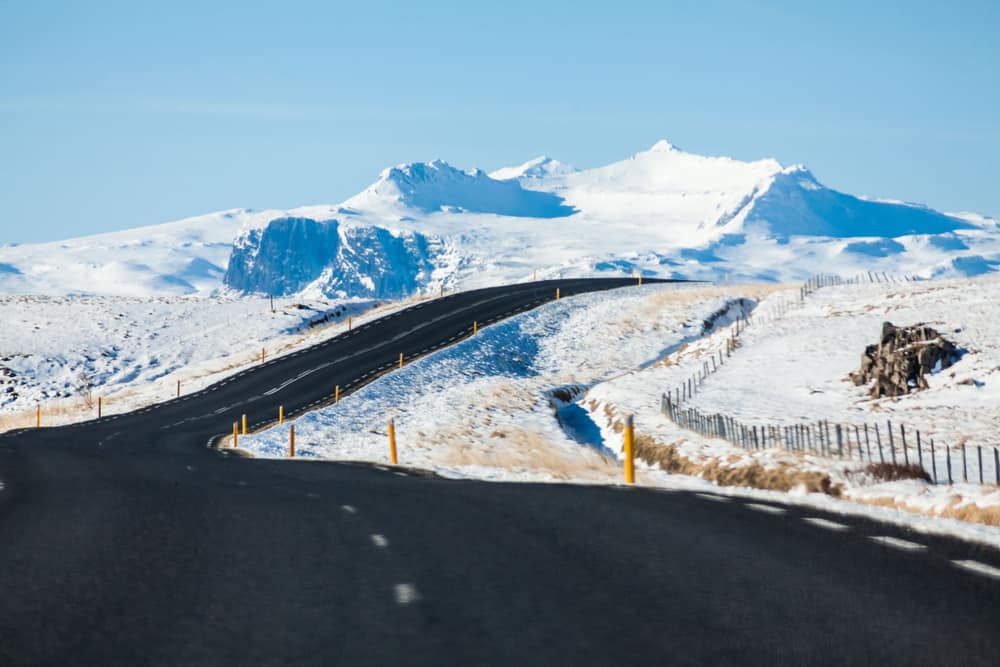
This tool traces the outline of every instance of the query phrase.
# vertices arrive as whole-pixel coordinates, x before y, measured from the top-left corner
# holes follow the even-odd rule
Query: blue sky
[[[279,208],[340,201],[364,188],[389,164],[442,157],[458,167],[491,169],[546,154],[585,168],[619,160],[664,138],[691,152],[807,164],[824,184],[852,193],[917,201],[945,210],[971,210],[1000,216],[1000,2],[597,2],[280,2],[58,2],[46,0],[0,0],[0,196],[3,202],[0,242],[51,240],[161,222],[232,207]]]

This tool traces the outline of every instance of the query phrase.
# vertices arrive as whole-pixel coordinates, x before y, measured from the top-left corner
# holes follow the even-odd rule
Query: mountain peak
[[[653,153],[660,152],[664,152],[681,151],[681,149],[675,146],[665,139],[661,139],[654,144],[647,152]]]
[[[561,176],[579,171],[576,168],[546,156],[539,156],[517,166],[505,167],[490,173],[490,177],[497,180],[530,179],[539,179],[554,176]]]

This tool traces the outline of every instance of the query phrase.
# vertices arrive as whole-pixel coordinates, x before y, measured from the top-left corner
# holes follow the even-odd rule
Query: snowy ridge
[[[441,160],[403,164],[384,170],[371,186],[340,204],[304,207],[285,211],[228,211],[165,225],[50,244],[0,248],[0,293],[159,295],[208,295],[216,292],[388,297],[436,291],[440,286],[470,288],[540,277],[618,274],[721,280],[725,275],[742,280],[799,281],[818,271],[851,274],[869,270],[926,277],[982,275],[1000,268],[1000,227],[996,219],[972,213],[944,214],[920,205],[853,196],[827,188],[803,165],[785,167],[772,159],[749,161],[695,155],[663,141],[624,160],[582,171],[546,156],[488,173],[478,169],[463,171]]]

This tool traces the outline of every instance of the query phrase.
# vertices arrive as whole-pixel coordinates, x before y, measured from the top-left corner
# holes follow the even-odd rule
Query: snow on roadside
[[[685,341],[701,336],[704,319],[727,303],[724,289],[671,285],[649,285],[567,298],[482,329],[478,335],[419,360],[360,389],[339,404],[309,414],[295,421],[297,455],[345,460],[385,461],[388,455],[387,420],[395,417],[401,463],[434,469],[443,474],[503,480],[579,480],[606,482],[618,480],[618,467],[598,437],[594,425],[577,419],[583,411],[571,406],[574,394],[625,369],[648,366]],[[257,435],[240,438],[240,446],[259,456],[285,457],[287,445],[287,427],[277,427]],[[552,395],[566,410],[560,417],[573,425],[577,440],[567,435],[554,414]]]
[[[752,325],[741,337],[741,345],[718,371],[710,376],[688,404],[758,424],[785,424],[819,419],[870,422],[890,416],[954,444],[960,435],[987,443],[993,442],[1000,404],[990,398],[997,380],[992,370],[1000,364],[1000,337],[995,327],[998,280],[905,283],[824,288],[777,319]],[[845,499],[876,506],[1000,525],[1000,487],[974,484],[932,485],[917,481],[880,482],[867,473],[865,464],[773,449],[752,453],[678,427],[660,413],[660,392],[678,386],[724,345],[727,332],[723,331],[677,351],[661,364],[593,386],[581,401],[610,441],[625,414],[635,413],[640,433],[654,443],[669,468],[739,486],[770,485],[772,489],[784,486],[799,496],[824,487]],[[878,336],[885,318],[902,325],[922,321],[937,327],[970,351],[956,366],[931,378],[931,390],[896,399],[869,400],[845,376],[859,364],[862,350]],[[762,301],[759,311],[774,311],[778,302],[795,300],[797,292],[777,293]],[[985,535],[1000,545],[1000,528],[975,528],[980,540]],[[978,385],[959,384],[964,377],[976,377]]]
[[[0,431],[35,425],[35,404],[42,404],[43,424],[54,425],[94,418],[98,396],[102,397],[104,414],[121,413],[173,397],[179,379],[184,393],[196,391],[259,360],[264,347],[268,358],[340,333],[349,315],[359,324],[410,305],[413,300],[380,304],[370,300],[322,301],[276,300],[273,314],[268,299],[164,297],[160,298],[0,296]]]
[[[889,419],[920,430],[924,435],[954,445],[964,438],[968,445],[1000,446],[1000,278],[988,277],[979,279],[850,285],[822,288],[806,299],[804,306],[790,310],[782,318],[761,326],[752,326],[742,335],[742,349],[706,383],[689,405],[711,412],[722,412],[747,421],[783,424],[822,419],[841,422],[872,423]],[[898,398],[868,399],[865,387],[856,387],[847,379],[848,373],[858,369],[865,347],[878,341],[884,321],[902,326],[925,322],[966,351],[956,365],[928,377],[930,389]]]

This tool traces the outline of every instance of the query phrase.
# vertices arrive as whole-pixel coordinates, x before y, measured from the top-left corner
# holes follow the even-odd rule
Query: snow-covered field
[[[798,290],[756,286],[705,289],[651,286],[563,300],[482,330],[479,336],[424,358],[369,385],[346,400],[295,421],[298,456],[388,462],[387,421],[395,418],[400,462],[451,476],[517,481],[621,482],[622,417],[635,413],[638,433],[660,446],[672,447],[689,462],[691,475],[670,474],[640,462],[639,483],[661,487],[719,489],[711,480],[722,480],[724,492],[790,500],[845,513],[863,512],[930,531],[959,532],[967,537],[1000,543],[1000,528],[955,521],[951,517],[996,524],[991,515],[1000,509],[1000,488],[970,484],[932,486],[918,481],[881,482],[866,472],[864,464],[773,450],[749,453],[718,440],[702,438],[669,422],[659,411],[660,392],[685,378],[729,335],[727,328],[702,336],[702,320],[739,295],[761,301],[760,312],[776,312],[779,303],[792,301]],[[928,405],[966,405],[965,387],[943,373],[925,395],[872,402],[845,380],[872,334],[862,322],[842,333],[838,319],[855,310],[865,313],[877,334],[885,311],[932,322],[964,317],[956,328],[973,332],[990,322],[983,311],[999,281],[956,281],[824,288],[771,323],[754,325],[723,371],[709,378],[698,401],[761,419],[771,405],[776,423],[808,416],[816,386],[843,395],[816,415],[844,419],[838,407],[855,415],[888,410],[925,417],[924,427],[942,436],[960,420],[941,408],[936,422]],[[792,485],[788,494],[740,486],[740,470],[754,465],[790,478],[824,477],[839,489],[840,498],[810,491],[809,484]],[[241,446],[259,456],[286,457],[288,425],[241,439]],[[995,363],[985,357],[1000,356],[989,335],[982,333],[979,346],[954,367],[957,379]],[[754,361],[784,355],[814,356],[821,359],[800,372],[760,372]],[[984,289],[965,309],[954,305],[960,291]],[[913,296],[912,311],[900,308],[899,292]],[[785,392],[792,410],[787,417],[780,407]],[[823,342],[836,346],[836,352],[823,351]],[[794,350],[794,338],[810,343]],[[714,382],[732,389],[709,390]],[[992,415],[979,422],[987,431]],[[971,339],[959,339],[971,351]],[[808,373],[809,382],[794,381]],[[782,343],[771,337],[791,336]]]
[[[1000,278],[988,277],[978,279],[849,285],[822,288],[807,298],[803,306],[790,309],[781,317],[744,331],[741,350],[701,388],[690,405],[759,423],[784,424],[823,419],[833,422],[868,423],[891,421],[906,424],[943,443],[992,446],[1000,445]],[[898,398],[869,399],[865,387],[855,387],[847,374],[858,369],[865,346],[878,342],[884,321],[898,325],[928,324],[965,351],[961,359],[951,367],[928,377],[929,389]]]
[[[774,450],[751,453],[679,428],[659,412],[659,395],[689,376],[729,335],[725,316],[706,334],[703,321],[741,297],[759,305],[739,347],[719,372],[708,378],[691,405],[759,422],[778,424],[823,418],[843,422],[903,421],[944,443],[997,444],[1000,337],[995,303],[1000,302],[1000,279],[982,279],[825,287],[794,308],[781,307],[797,300],[798,288],[778,285],[688,286],[652,285],[564,299],[481,330],[478,335],[419,360],[368,385],[341,402],[295,420],[299,457],[387,462],[387,422],[395,418],[400,462],[451,476],[496,480],[619,483],[621,479],[621,423],[625,414],[635,414],[639,438],[676,453],[686,474],[671,474],[640,462],[639,483],[667,488],[695,488],[784,499],[842,512],[865,512],[926,530],[943,530],[1000,544],[1000,528],[954,521],[943,516],[995,524],[1000,516],[1000,488],[967,484],[933,486],[917,481],[881,482],[865,472],[865,464]],[[339,332],[349,312],[359,323],[406,305],[401,302],[314,302],[300,309],[293,300],[278,300],[273,314],[266,299],[10,297],[0,299],[0,429],[33,424],[35,403],[41,401],[47,425],[93,417],[95,397],[102,396],[106,413],[128,410],[171,397],[179,379],[185,392],[194,391],[258,360],[262,346],[271,356]],[[930,378],[930,390],[898,399],[870,400],[846,379],[886,319],[900,325],[927,321],[967,350],[957,365]],[[241,446],[258,456],[285,457],[287,425],[242,438]],[[741,472],[755,466],[780,476],[807,480],[783,494],[742,479]],[[818,476],[838,487],[840,498],[809,492]],[[310,329],[309,322],[326,317],[329,321]]]
[[[482,329],[478,335],[415,362],[372,383],[336,404],[295,420],[298,456],[384,462],[388,457],[387,421],[394,417],[401,462],[450,474],[501,480],[580,479],[611,482],[619,477],[611,453],[598,436],[595,426],[571,399],[591,386],[628,368],[639,368],[656,362],[678,345],[701,335],[703,320],[727,302],[723,289],[656,285],[567,298]],[[240,438],[240,446],[260,456],[285,457],[287,449],[287,427],[277,427],[257,435]],[[575,440],[562,428],[553,408],[553,392],[563,397],[562,421],[577,431]]]
[[[775,292],[760,303],[755,323],[741,335],[741,345],[718,371],[710,376],[687,404],[711,413],[726,414],[754,424],[782,425],[827,419],[838,422],[872,423],[889,419],[919,430],[946,446],[996,445],[1000,406],[997,395],[1000,378],[999,279],[983,279],[824,287],[806,299],[802,307],[781,308],[798,300],[797,290]],[[814,487],[824,479],[845,498],[871,504],[903,508],[932,515],[958,517],[1000,525],[1000,489],[994,485],[931,485],[917,481],[880,482],[867,472],[867,464],[771,449],[760,452],[746,451],[678,427],[661,414],[658,391],[676,387],[700,368],[707,357],[723,348],[728,332],[720,332],[678,351],[663,363],[592,387],[583,402],[609,438],[624,414],[635,413],[645,435],[676,453],[675,467],[733,484],[749,483],[753,474],[793,486]],[[956,365],[929,378],[931,389],[899,398],[867,399],[864,387],[855,387],[846,376],[858,367],[865,346],[876,341],[885,320],[901,325],[926,321],[968,351]],[[991,456],[984,462],[987,482],[994,476]]]
[[[351,316],[358,324],[406,305],[402,302],[379,303],[369,300],[311,301],[276,299],[273,314],[269,299],[165,297],[161,298],[0,296],[0,430],[34,425],[36,405],[41,404],[44,424],[53,425],[91,418],[96,414],[97,399],[101,396],[105,415],[126,411],[174,397],[178,380],[184,393],[195,391],[247,365],[258,362],[263,348],[269,357],[341,332]]]

